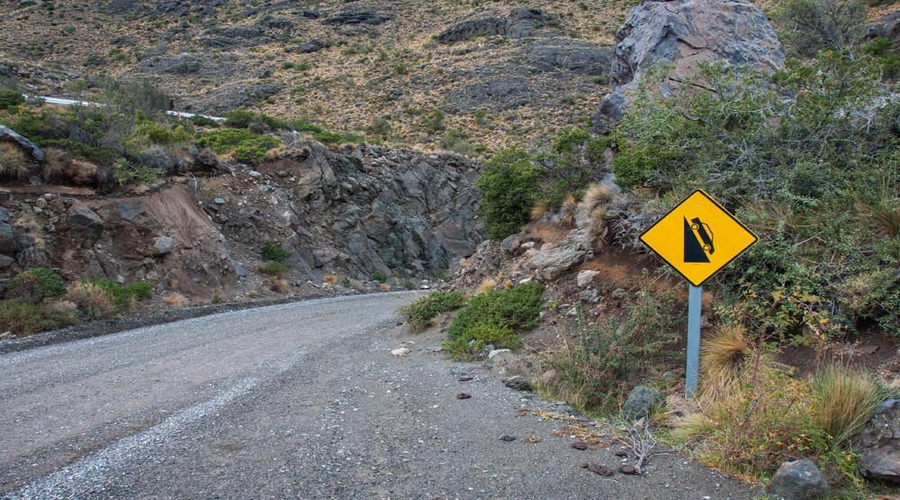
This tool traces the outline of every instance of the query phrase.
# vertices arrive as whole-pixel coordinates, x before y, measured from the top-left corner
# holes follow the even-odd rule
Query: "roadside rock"
[[[552,279],[589,259],[594,253],[587,230],[576,230],[571,232],[566,239],[558,243],[546,245],[530,259],[529,266],[537,272],[545,279]]]
[[[174,239],[168,236],[159,236],[155,241],[153,246],[155,250],[155,256],[165,256],[171,254],[174,248]]]
[[[589,270],[585,270],[578,273],[576,279],[577,285],[582,288],[588,286],[600,273],[597,271]]]
[[[859,460],[860,473],[866,478],[900,484],[900,400],[892,399],[883,402],[877,406],[870,421],[865,425],[860,435],[860,450],[861,456]]]
[[[634,388],[629,394],[621,410],[621,417],[625,420],[635,420],[648,416],[650,411],[653,406],[661,404],[665,401],[665,396],[657,390],[643,385]]]
[[[103,219],[95,212],[86,206],[80,204],[76,204],[71,207],[67,220],[68,224],[73,227],[97,233],[102,232],[105,226]]]
[[[769,495],[788,500],[798,500],[825,497],[830,493],[830,487],[815,463],[807,459],[802,459],[783,463],[771,480],[767,489]]]
[[[679,81],[695,73],[701,62],[721,61],[731,65],[740,65],[766,72],[773,72],[783,68],[785,56],[783,48],[774,29],[760,10],[745,0],[678,0],[672,1],[648,0],[633,8],[623,26],[617,31],[610,76],[617,89],[605,98],[599,113],[591,119],[596,129],[603,129],[620,117],[631,98],[629,94],[636,89],[645,70],[661,63],[672,64],[671,77]]]
[[[5,222],[0,222],[0,254],[11,257],[15,256],[16,250],[16,237],[15,232],[12,226]]]

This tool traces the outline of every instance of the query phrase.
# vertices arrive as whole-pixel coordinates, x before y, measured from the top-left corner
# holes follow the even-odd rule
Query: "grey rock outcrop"
[[[629,93],[637,88],[644,71],[661,63],[673,65],[669,74],[674,80],[679,81],[695,73],[702,62],[721,61],[731,65],[741,65],[765,72],[775,72],[784,66],[784,51],[774,29],[760,9],[745,0],[648,0],[633,8],[623,26],[617,31],[610,74],[611,80],[617,87],[605,100],[600,113],[593,118],[594,128],[600,128],[621,116],[630,101]]]
[[[360,24],[373,25],[379,25],[391,20],[393,16],[368,8],[359,8],[361,9],[347,10],[338,13],[323,20],[322,23],[328,25],[356,25]]]
[[[593,248],[588,231],[580,229],[572,231],[566,239],[558,243],[546,245],[531,258],[529,266],[537,272],[543,279],[552,279],[593,257]]]
[[[621,417],[625,420],[636,420],[640,418],[647,417],[654,406],[662,404],[665,400],[664,395],[658,390],[645,386],[640,385],[635,387],[629,394],[621,410]]]
[[[532,66],[541,71],[547,71],[564,70],[583,75],[598,76],[608,74],[611,62],[612,54],[609,50],[585,42],[557,39],[546,39],[534,43],[529,49],[528,57]]]
[[[860,435],[860,450],[859,468],[862,475],[867,478],[896,484],[900,484],[900,400],[892,399],[883,402],[877,406],[870,421],[865,425]]]
[[[767,489],[768,495],[787,500],[800,500],[826,497],[830,492],[830,487],[823,474],[811,460],[802,459],[783,463],[771,480]]]
[[[73,227],[78,229],[85,230],[97,233],[102,232],[105,226],[103,219],[95,212],[89,208],[80,204],[74,204],[70,210],[67,220],[68,224]]]
[[[43,162],[45,156],[43,151],[40,147],[6,126],[0,124],[0,141],[13,142],[28,152],[35,161]]]
[[[513,8],[506,17],[490,16],[466,20],[455,25],[436,36],[439,43],[448,44],[470,40],[478,37],[499,35],[514,38],[522,38],[533,36],[536,30],[547,25],[553,18],[539,9],[521,8]]]
[[[16,248],[16,237],[15,232],[12,226],[5,222],[0,222],[0,254],[11,257],[15,256]]]

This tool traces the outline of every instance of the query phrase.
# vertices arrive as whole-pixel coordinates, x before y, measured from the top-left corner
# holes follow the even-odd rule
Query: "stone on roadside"
[[[587,286],[600,274],[599,271],[589,270],[584,270],[579,272],[576,278],[577,285],[582,288]]]
[[[515,390],[528,392],[533,390],[532,384],[528,380],[523,377],[517,375],[508,378],[503,381],[504,385]]]
[[[890,399],[879,404],[873,413],[872,417],[863,428],[860,434],[860,449],[859,469],[862,477],[896,484],[900,484],[900,399]]]
[[[401,357],[408,356],[411,352],[411,350],[405,347],[401,347],[401,348],[394,349],[390,351],[392,355],[399,357]]]
[[[767,494],[787,500],[795,500],[825,497],[830,493],[830,488],[822,473],[812,461],[807,458],[783,463],[771,480],[767,488]]]
[[[621,417],[625,420],[631,421],[648,416],[652,407],[661,404],[665,401],[665,396],[658,390],[645,386],[640,385],[634,388],[629,394],[621,410]]]

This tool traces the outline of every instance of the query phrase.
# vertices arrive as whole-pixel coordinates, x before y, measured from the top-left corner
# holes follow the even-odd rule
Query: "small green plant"
[[[24,98],[19,91],[12,89],[0,89],[0,110],[9,110],[17,107],[25,102]]]
[[[450,355],[456,358],[468,358],[475,355],[485,345],[492,342],[495,347],[515,347],[518,337],[517,333],[534,327],[539,323],[543,287],[538,283],[533,282],[514,286],[508,289],[494,290],[471,298],[465,308],[456,315],[448,328],[448,340],[444,345]]]
[[[281,244],[276,242],[270,243],[263,246],[261,253],[263,259],[276,262],[284,262],[292,255],[289,251],[283,248]]]
[[[198,147],[208,147],[219,154],[233,153],[239,161],[251,162],[260,161],[268,150],[281,145],[281,141],[276,137],[269,135],[260,136],[244,129],[228,128],[224,129],[208,131],[202,134],[196,142]]]
[[[271,261],[260,265],[259,269],[260,273],[270,276],[281,276],[287,273],[290,267],[285,263],[276,261]]]
[[[115,313],[124,313],[130,311],[133,307],[135,301],[141,299],[148,299],[152,297],[153,287],[151,283],[144,281],[137,282],[127,285],[122,284],[111,280],[91,280],[88,283],[105,292],[111,300],[115,308]]]
[[[428,295],[417,300],[408,306],[404,307],[400,311],[411,328],[416,331],[424,330],[433,325],[433,321],[439,314],[455,310],[461,308],[466,303],[463,297],[459,292],[450,291],[446,292],[435,292]]]
[[[439,109],[435,109],[426,115],[423,126],[427,132],[432,134],[444,130],[445,126],[443,122],[445,117],[444,112]]]
[[[376,272],[371,275],[371,280],[380,283],[386,283],[388,279],[388,277],[384,274],[380,272]]]
[[[45,324],[42,309],[40,305],[26,300],[18,299],[0,301],[0,333],[8,331],[17,336],[29,335],[40,332],[45,328]]]
[[[49,298],[60,297],[66,293],[66,288],[62,279],[57,272],[49,268],[37,267],[21,272],[12,279],[7,288],[8,292],[18,298],[36,303],[44,299]]]

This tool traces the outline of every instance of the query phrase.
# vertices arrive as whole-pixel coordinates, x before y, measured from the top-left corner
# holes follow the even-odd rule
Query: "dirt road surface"
[[[566,406],[507,388],[480,364],[450,362],[438,351],[441,339],[437,331],[416,336],[398,325],[397,308],[414,300],[413,292],[323,299],[231,312],[0,355],[0,498],[85,498],[110,497],[207,498],[686,498],[747,498],[752,490],[673,452],[662,450],[653,456],[646,474],[602,476],[580,466],[590,462],[616,469],[625,460],[613,454],[624,447],[604,437],[600,427],[559,418],[571,412]],[[572,449],[573,434],[593,429],[597,443],[584,450]],[[405,345],[411,352],[401,358],[390,351]]]

